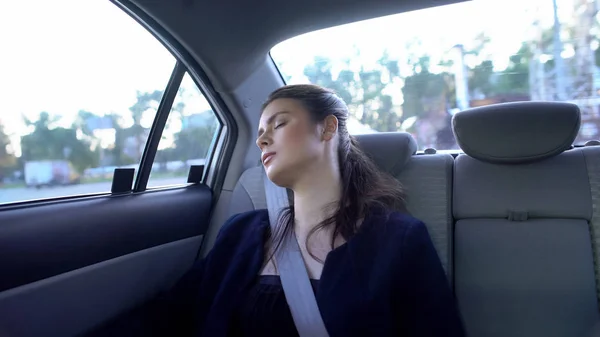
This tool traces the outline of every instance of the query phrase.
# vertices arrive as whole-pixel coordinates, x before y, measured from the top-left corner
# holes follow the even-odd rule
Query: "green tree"
[[[476,36],[475,35],[473,48],[466,52],[472,54],[478,57],[481,57],[481,55],[489,44],[490,44],[491,40],[491,38],[483,32],[479,32]]]
[[[495,91],[501,94],[529,94],[530,88],[529,89],[530,64],[532,57],[529,44],[524,42],[516,54],[512,55],[510,58],[509,64],[505,70],[501,71],[498,75],[498,79]]]
[[[405,78],[404,85],[402,89],[402,93],[404,98],[404,102],[402,106],[403,110],[403,118],[415,117],[420,118],[426,117],[432,112],[438,112],[433,110],[440,104],[432,104],[441,101],[448,102],[449,85],[447,81],[448,74],[434,74],[429,71],[430,64],[430,60],[429,56],[422,56],[419,60],[417,64],[413,65],[414,74]]]
[[[2,184],[2,180],[14,171],[17,165],[17,159],[13,153],[9,150],[10,142],[9,137],[4,130],[4,126],[0,122],[0,185]]]
[[[164,132],[163,131],[161,142],[173,143],[170,147],[158,150],[155,162],[161,163],[163,169],[168,161],[185,161],[189,159],[196,159],[205,158],[207,154],[217,128],[219,124],[214,112],[210,110],[190,114],[186,112],[186,101],[202,94],[198,91],[194,90],[187,90],[180,86],[178,94],[169,116]],[[182,129],[174,130],[175,121],[180,121]]]
[[[481,94],[486,97],[496,94],[496,89],[494,81],[493,83],[494,71],[494,66],[492,60],[483,60],[482,62],[470,70],[468,79],[469,87],[471,94]]]
[[[212,124],[209,125],[187,128],[179,132],[175,136],[175,146],[173,152],[174,160],[181,160],[205,158],[207,154],[215,133],[216,131],[216,125]]]
[[[332,61],[328,58],[320,56],[316,56],[311,64],[304,67],[304,75],[308,78],[309,82],[318,85],[334,90],[350,107],[354,102],[353,90],[357,83],[355,80],[355,73],[349,69],[342,69],[337,75],[337,79],[334,80],[334,75],[332,71]]]
[[[149,129],[141,125],[144,114],[153,112],[155,114],[163,95],[163,91],[159,90],[148,92],[136,92],[136,101],[129,109],[133,123],[130,127],[123,127],[123,117],[113,113],[107,116],[110,118],[112,126],[115,132],[115,145],[107,152],[111,158],[110,162],[115,166],[121,166],[139,163],[143,154],[144,145],[146,144]],[[133,139],[133,145],[127,143]],[[175,108],[180,107],[176,103]]]
[[[468,68],[468,85],[470,96],[475,97],[482,95],[488,97],[496,94],[495,90],[494,75],[495,75],[493,62],[485,57],[486,47],[491,43],[491,38],[483,32],[481,32],[475,36],[473,45],[471,49],[465,51],[465,56],[473,56],[478,62],[478,64],[472,68]]]
[[[322,56],[315,57],[314,62],[304,68],[304,73],[310,82],[335,90],[340,97],[344,100],[349,107],[350,113],[362,123],[377,131],[397,131],[400,117],[394,108],[392,97],[384,92],[392,80],[399,77],[399,69],[397,61],[390,58],[388,54],[384,53],[377,63],[376,68],[361,67],[357,73],[350,68],[349,62],[335,75],[332,71],[333,66],[331,60]]]
[[[133,124],[130,128],[123,130],[126,137],[122,140],[124,141],[131,136],[135,141],[135,149],[134,162],[136,163],[140,161],[143,153],[143,148],[147,138],[147,129],[141,125],[141,121],[144,115],[148,110],[153,110],[155,114],[163,94],[163,90],[156,90],[151,92],[137,92],[136,103],[129,108],[133,120]]]
[[[125,152],[125,143],[129,133],[126,129],[122,127],[122,123],[121,121],[122,117],[113,113],[108,115],[115,133],[115,139],[114,146],[107,151],[109,158],[107,162],[115,166],[121,166],[138,163],[134,158],[128,156]]]
[[[420,55],[413,51],[408,51],[406,55],[413,74],[402,78],[397,60],[393,59],[384,51],[376,66],[367,67],[358,65],[351,68],[348,61],[334,65],[328,57],[316,56],[311,64],[305,66],[304,74],[310,82],[333,89],[346,101],[352,114],[362,123],[378,131],[397,131],[401,123],[410,118],[432,124],[433,129],[449,128],[447,121],[442,123],[433,121],[442,118],[449,119],[448,109],[456,107],[456,90],[455,77],[451,70],[452,61],[444,61],[439,64],[445,71],[433,72],[429,55]],[[479,34],[472,49],[465,52],[479,58],[479,63],[467,71],[470,92],[488,97],[501,94],[528,93],[529,81],[529,63],[531,59],[528,45],[524,43],[520,50],[510,58],[509,66],[505,71],[496,72],[492,61],[484,57],[485,49],[490,40],[485,34]],[[391,91],[391,83],[403,83],[401,90],[403,99],[401,110],[394,106],[393,97],[399,94]],[[338,73],[333,70],[341,65],[341,69]],[[360,52],[353,61],[360,60]],[[417,40],[410,45],[419,45]]]
[[[92,151],[90,142],[77,136],[77,129],[72,128],[52,127],[52,125],[59,120],[59,117],[52,117],[46,112],[42,112],[36,121],[32,121],[25,119],[26,125],[33,127],[33,132],[21,138],[22,157],[24,161],[45,160],[67,160],[73,164],[74,168],[81,172],[86,168],[97,166],[99,159],[98,151]]]
[[[157,151],[156,161],[160,163],[165,163],[169,161],[185,161],[191,159],[202,159],[206,157],[217,128],[217,123],[198,126],[184,128],[179,132],[174,135],[174,146]]]
[[[92,131],[89,126],[89,121],[93,119],[98,118],[99,116],[91,112],[85,110],[81,110],[77,112],[77,116],[73,124],[72,128],[80,130],[83,134],[91,139],[96,138],[93,133],[93,129]]]

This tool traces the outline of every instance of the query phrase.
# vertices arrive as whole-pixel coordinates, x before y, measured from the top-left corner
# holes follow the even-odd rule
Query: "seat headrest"
[[[579,107],[575,104],[559,102],[516,102],[490,105],[466,110],[455,114],[452,121],[452,126],[458,145],[468,155],[483,162],[510,164],[524,163],[542,160],[560,154],[571,147],[579,131],[581,120]]]
[[[401,170],[404,166],[417,151],[417,144],[413,137],[408,133],[398,132],[380,132],[382,133],[365,134],[355,136],[361,149],[371,158],[380,169],[389,173],[393,174]]]

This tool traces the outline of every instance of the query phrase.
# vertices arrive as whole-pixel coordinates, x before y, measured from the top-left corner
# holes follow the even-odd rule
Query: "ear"
[[[323,140],[329,141],[330,140],[336,135],[338,127],[338,119],[334,115],[330,115],[325,118],[325,119],[323,123]]]

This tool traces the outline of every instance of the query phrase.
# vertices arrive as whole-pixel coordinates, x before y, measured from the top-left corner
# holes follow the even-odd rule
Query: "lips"
[[[262,164],[266,166],[272,159],[276,153],[274,152],[267,152],[269,153],[264,153],[262,156]]]

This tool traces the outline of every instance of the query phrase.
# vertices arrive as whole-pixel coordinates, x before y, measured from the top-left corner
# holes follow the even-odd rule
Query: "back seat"
[[[580,127],[580,114],[577,105],[561,103],[521,102],[482,107],[460,112],[453,119],[454,131],[458,142],[465,154],[457,157],[454,164],[453,214],[456,221],[454,235],[455,291],[469,336],[482,337],[528,336],[561,337],[589,336],[598,318],[593,250],[597,249],[600,221],[600,148],[571,148]]]
[[[473,337],[520,336],[568,337],[589,336],[600,336],[600,322],[597,303],[600,253],[600,146],[571,148],[580,126],[580,113],[576,105],[559,103],[522,102],[475,108],[455,114],[453,127],[458,143],[464,152],[454,160],[449,154],[416,155],[416,144],[410,135],[402,133],[382,133],[356,136],[361,146],[380,168],[395,176],[406,188],[410,213],[425,222],[455,291],[468,334]],[[230,214],[266,208],[261,166],[245,170],[233,191]]]
[[[445,154],[416,155],[417,144],[409,133],[390,133],[361,134],[356,137],[361,147],[383,171],[387,172],[399,180],[406,189],[408,208],[412,215],[420,219],[427,225],[428,229],[446,272],[451,276],[451,247],[450,233],[452,233],[451,200],[453,156]],[[240,178],[234,190],[230,204],[230,215],[250,210],[267,208],[262,178],[264,169],[260,166],[247,169]]]

